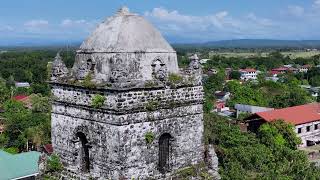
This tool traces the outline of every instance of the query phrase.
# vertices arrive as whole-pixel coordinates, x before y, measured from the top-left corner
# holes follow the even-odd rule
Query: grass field
[[[246,58],[251,57],[257,57],[262,56],[260,57],[265,57],[269,54],[267,52],[259,53],[241,52],[210,52],[210,56],[219,55],[219,56],[230,57],[242,57]],[[289,52],[281,52],[283,55],[288,56],[291,58],[308,58],[313,56],[318,55],[320,54],[320,51],[309,51],[311,52],[303,51],[291,51],[293,52],[287,51]]]

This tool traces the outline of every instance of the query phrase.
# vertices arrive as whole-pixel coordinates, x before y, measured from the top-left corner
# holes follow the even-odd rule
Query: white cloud
[[[246,16],[242,17],[234,17],[227,11],[221,11],[208,15],[202,16],[198,16],[182,14],[176,10],[170,11],[164,8],[155,8],[151,11],[148,11],[143,14],[149,19],[161,30],[168,36],[186,36],[186,38],[195,39],[206,40],[213,39],[220,39],[241,38],[246,37],[252,35],[260,35],[268,32],[268,27],[274,26],[274,22],[270,19],[257,17],[254,13],[251,13]]]
[[[96,20],[90,20],[90,21],[82,19],[76,20],[69,19],[65,19],[63,20],[62,20],[58,28],[63,28],[63,31],[72,33],[77,32],[84,33],[88,33],[92,31],[100,21]]]
[[[219,12],[215,14],[215,18],[216,17],[220,19],[222,19],[228,16],[228,12],[226,11],[221,11],[223,12]]]
[[[314,0],[312,7],[318,9],[320,8],[320,0]]]
[[[149,17],[153,17],[159,19],[157,20],[166,21],[182,23],[192,23],[196,21],[200,21],[196,17],[185,15],[180,14],[179,12],[175,10],[170,12],[167,10],[163,8],[155,8],[150,12],[145,12],[145,16]]]
[[[46,27],[50,24],[49,23],[47,20],[31,20],[24,23],[25,28],[26,27],[29,28],[41,28]]]
[[[299,17],[303,15],[304,15],[305,11],[305,9],[303,7],[295,5],[290,5],[287,10],[289,15],[291,15]]]
[[[62,21],[60,25],[64,27],[68,27],[83,26],[90,26],[94,23],[85,20],[83,19],[77,20],[66,19],[62,20]]]
[[[199,30],[197,31],[205,30],[213,26],[213,27],[221,29],[225,28],[227,26],[232,26],[236,25],[236,24],[230,16],[229,18],[229,12],[225,11],[218,12],[214,14],[206,16],[195,16],[182,14],[180,13],[176,10],[170,11],[164,8],[155,8],[150,12],[148,11],[144,13],[145,16],[158,24],[162,24],[160,28],[166,27],[164,28],[170,31],[170,27],[172,31],[183,30]]]
[[[254,13],[250,13],[245,17],[249,20],[257,24],[259,24],[263,26],[270,26],[274,25],[273,21],[270,19],[257,17]]]

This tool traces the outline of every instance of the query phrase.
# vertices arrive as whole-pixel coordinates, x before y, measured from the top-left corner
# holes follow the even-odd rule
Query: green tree
[[[5,111],[4,115],[5,119],[4,123],[5,127],[4,136],[7,140],[3,145],[7,147],[16,147],[24,151],[29,144],[27,144],[28,140],[32,141],[36,148],[43,144],[50,142],[50,134],[51,130],[50,125],[50,114],[46,112],[45,113],[36,111],[31,111],[25,108],[22,103],[12,100],[8,100],[10,101],[5,102],[4,107]]]
[[[42,112],[46,113],[50,112],[51,105],[49,103],[49,98],[41,95],[42,94],[32,94],[30,97],[32,105],[32,111],[37,112]]]
[[[239,71],[232,71],[230,74],[230,78],[233,79],[239,80],[241,75]]]
[[[297,137],[295,132],[294,131],[294,126],[286,123],[282,120],[278,120],[270,123],[266,123],[262,125],[259,129],[258,135],[261,140],[261,142],[267,145],[268,146],[276,148],[280,148],[287,147],[291,149],[296,149],[297,145],[301,144],[301,139]]]
[[[316,87],[320,86],[320,75],[317,75],[310,78],[310,83],[312,86],[316,86]]]
[[[2,78],[0,76],[0,95],[1,93],[0,98],[0,105],[10,98],[10,91],[7,87],[6,85],[6,81]]]
[[[222,90],[223,88],[223,84],[225,79],[225,75],[224,71],[219,70],[219,72],[215,75],[213,75],[209,76],[204,85],[204,88],[206,92],[210,93],[214,93],[215,91]]]
[[[238,126],[226,119],[215,114],[205,114],[204,118],[205,128],[204,134],[205,138],[205,143],[214,144],[219,160],[220,174],[223,179],[299,179],[320,179],[320,169],[310,164],[305,153],[296,149],[296,145],[300,144],[301,140],[297,138],[292,126],[282,121],[276,121],[271,123],[267,123],[261,126],[257,135],[251,133],[241,132]]]
[[[233,106],[238,103],[243,104],[253,105],[260,106],[267,106],[268,104],[268,102],[265,97],[263,93],[260,91],[247,85],[243,85],[245,86],[241,86],[234,89],[234,91],[231,91],[232,95],[231,99],[228,102],[228,106],[234,107]]]
[[[46,171],[49,172],[59,172],[63,170],[63,166],[58,155],[54,154],[53,154],[48,158],[47,163],[47,167]]]
[[[310,94],[309,94],[303,89],[299,87],[293,87],[292,85],[290,90],[288,87],[288,91],[285,91],[281,94],[275,95],[271,100],[269,105],[272,107],[277,108],[282,108],[289,107],[306,104],[309,103],[313,101],[313,99]]]
[[[15,87],[15,80],[13,76],[12,75],[10,76],[9,77],[6,83],[8,87]]]

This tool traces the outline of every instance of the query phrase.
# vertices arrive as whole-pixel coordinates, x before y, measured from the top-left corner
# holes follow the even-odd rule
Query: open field
[[[246,58],[251,57],[265,57],[270,53],[266,52],[259,53],[255,52],[210,52],[210,56],[213,56],[217,55],[227,57],[242,57]],[[320,54],[320,51],[288,51],[284,52],[281,52],[283,55],[288,56],[291,58],[308,58],[313,56],[318,55]]]

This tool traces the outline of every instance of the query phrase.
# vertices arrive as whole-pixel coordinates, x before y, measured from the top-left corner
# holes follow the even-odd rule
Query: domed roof
[[[129,12],[128,8],[122,8],[113,16],[109,18],[98,26],[90,36],[84,41],[80,47],[80,51],[91,52],[157,52],[175,52],[169,44],[162,36],[158,30],[154,28],[151,24],[142,17],[135,14]]]

